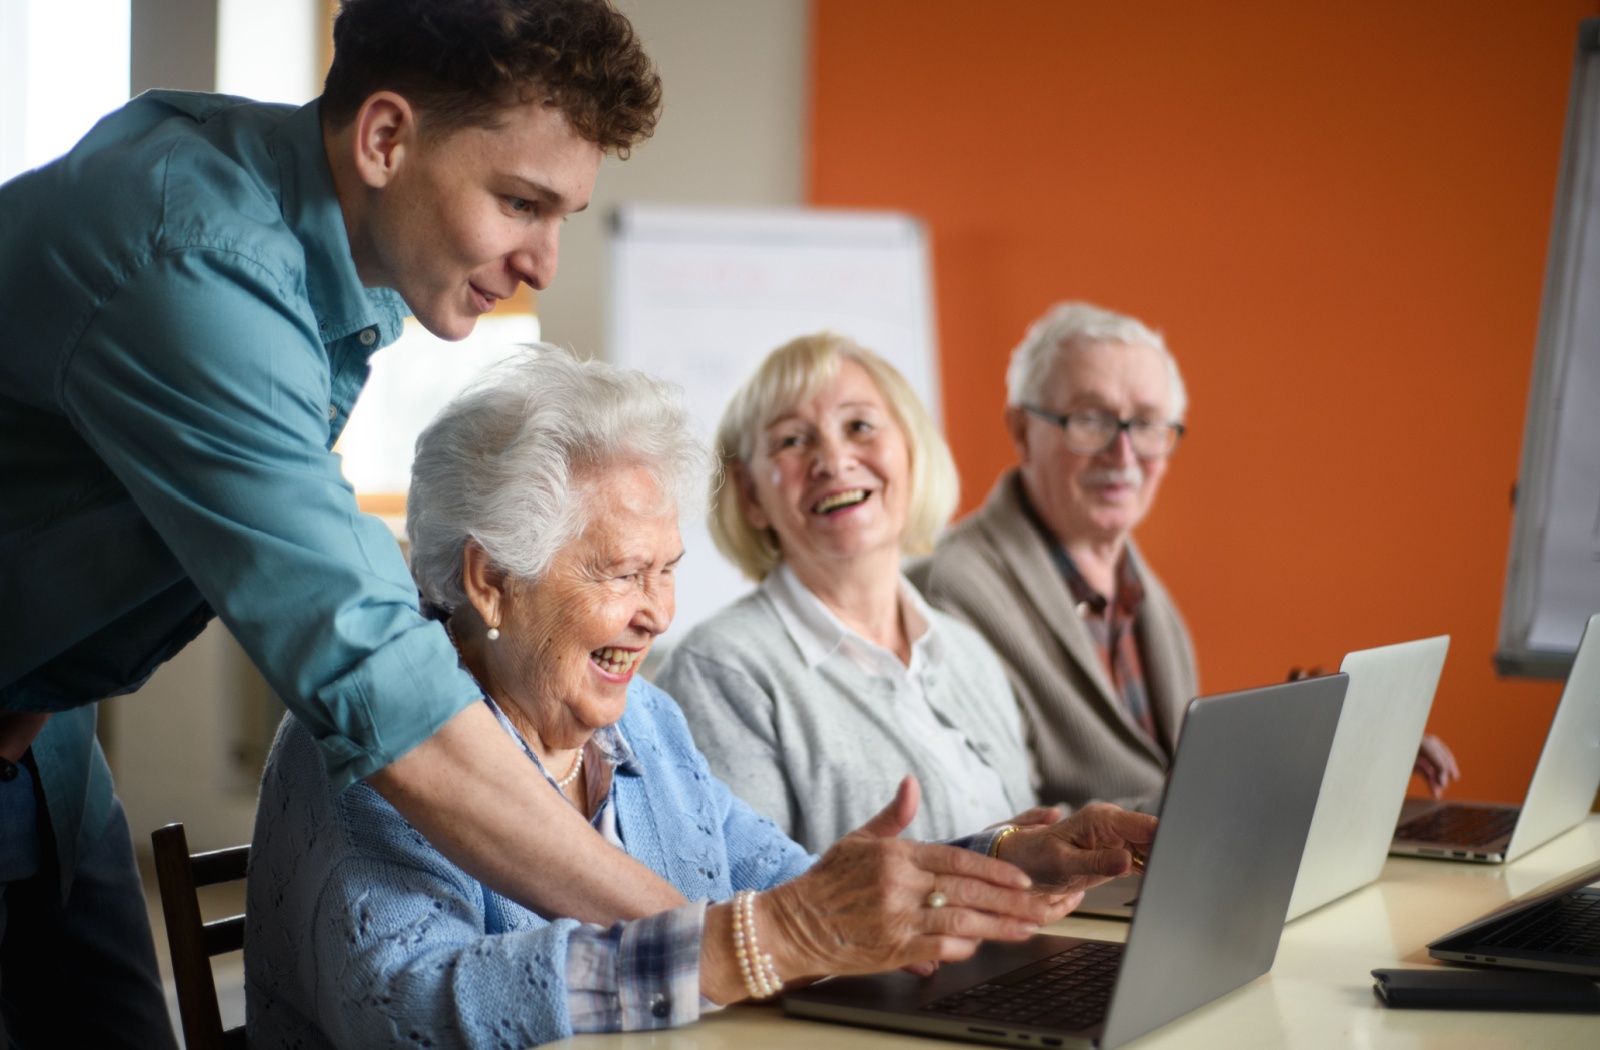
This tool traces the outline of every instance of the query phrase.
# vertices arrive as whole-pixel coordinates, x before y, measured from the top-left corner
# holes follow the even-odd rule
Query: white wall
[[[666,202],[793,206],[802,201],[809,17],[807,0],[618,0],[618,6],[627,13],[661,72],[664,86],[664,112],[655,134],[625,162],[610,158],[603,165],[589,211],[570,219],[563,231],[558,275],[551,289],[539,296],[542,338],[590,354],[604,355],[605,231],[612,208],[623,202]]]
[[[317,45],[321,31],[322,3],[318,0],[217,0],[217,52],[216,91],[267,101],[302,104],[317,96],[322,88]]]
[[[627,201],[789,205],[801,202],[808,5],[804,0],[620,0],[664,75],[665,112],[656,134],[626,162],[607,161],[589,211],[566,224],[557,281],[538,303],[544,337],[589,352],[601,353],[604,323],[604,220],[614,205]],[[240,667],[243,655],[224,629],[215,624],[157,675],[140,693],[104,705],[113,768],[138,846],[148,848],[150,830],[177,819],[187,823],[192,848],[215,848],[248,840],[254,807],[245,760],[234,757],[239,747],[251,748],[261,707],[254,678]],[[218,80],[227,90],[299,102],[293,82],[270,79],[276,65],[257,63],[258,72],[230,71],[230,27],[250,34],[257,8],[269,0],[222,0],[219,7]],[[284,16],[285,23],[316,26],[292,11]],[[307,69],[297,60],[286,60],[281,68]],[[291,0],[297,9],[316,0]]]

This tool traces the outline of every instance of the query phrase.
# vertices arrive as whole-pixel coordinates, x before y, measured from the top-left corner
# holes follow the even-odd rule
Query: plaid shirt
[[[1077,611],[1095,644],[1098,656],[1125,708],[1151,739],[1156,740],[1156,730],[1149,700],[1136,624],[1146,594],[1126,550],[1118,560],[1116,595],[1110,601],[1091,587],[1081,574],[1066,551],[1058,545],[1053,548],[1057,564],[1073,597]]]
[[[700,995],[698,970],[706,903],[700,900],[654,916],[615,924],[608,929],[586,924],[573,931],[568,944],[567,971],[570,1020],[575,1034],[664,1028],[689,1024],[714,1005]]]
[[[1046,526],[1029,503],[1025,492],[1019,484],[1018,496],[1030,519],[1046,540],[1054,561],[1071,595],[1078,615],[1084,624],[1094,644],[1102,666],[1124,707],[1152,741],[1158,739],[1147,686],[1141,649],[1138,641],[1137,620],[1145,598],[1145,589],[1125,548],[1118,561],[1115,596],[1110,599],[1096,591],[1083,576],[1068,553]]]

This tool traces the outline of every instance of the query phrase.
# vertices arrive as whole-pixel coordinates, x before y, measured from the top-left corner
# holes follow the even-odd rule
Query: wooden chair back
[[[244,1050],[246,1043],[244,1026],[223,1029],[210,958],[243,948],[244,918],[242,914],[206,922],[202,921],[197,890],[201,887],[240,880],[246,875],[250,847],[248,845],[190,855],[183,823],[174,823],[152,832],[158,881],[179,1004],[183,1033],[188,1050]]]

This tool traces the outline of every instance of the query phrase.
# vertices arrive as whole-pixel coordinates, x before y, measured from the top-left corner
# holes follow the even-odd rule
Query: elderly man
[[[983,507],[951,530],[911,575],[933,604],[971,623],[988,639],[1006,666],[1028,721],[1042,799],[1077,807],[1097,798],[1137,807],[1160,792],[1185,705],[1198,692],[1195,659],[1186,626],[1166,590],[1141,559],[1129,535],[1149,509],[1179,438],[1187,399],[1176,365],[1159,335],[1137,321],[1087,304],[1060,304],[1031,328],[1009,364],[1006,423],[1021,463],[998,481]]]
[[[1011,357],[1005,420],[1021,465],[1002,476],[981,508],[946,534],[933,554],[909,573],[933,604],[973,624],[1004,661],[1028,722],[1042,799],[1075,808],[1097,799],[1145,809],[1157,803],[1185,707],[1198,691],[1195,658],[1186,626],[1169,594],[1136,549],[1130,534],[1148,512],[1183,432],[1187,397],[1177,366],[1160,335],[1135,319],[1082,303],[1062,303],[1034,324]],[[1455,775],[1455,763],[1441,743],[1427,739],[1417,769],[1437,792]]]

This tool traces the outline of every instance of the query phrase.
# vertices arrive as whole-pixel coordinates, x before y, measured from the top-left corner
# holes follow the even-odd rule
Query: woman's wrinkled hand
[[[1092,803],[1050,826],[1023,826],[1003,840],[999,857],[1016,865],[1030,876],[1038,889],[1058,907],[1066,905],[1069,897],[1081,898],[1082,891],[1114,878],[1129,874],[1134,868],[1134,854],[1146,856],[1156,831],[1157,819],[1151,815],[1130,812],[1106,803]],[[1075,898],[1067,909],[1077,906]]]
[[[808,872],[760,896],[756,902],[762,950],[771,953],[783,977],[876,972],[911,965],[968,958],[984,939],[1021,941],[1052,917],[1050,900],[1032,892],[1029,878],[1011,864],[956,847],[897,838],[915,815],[920,794],[916,780],[909,776],[903,780],[892,803],[861,828],[838,841]],[[941,907],[929,905],[935,890],[944,898]]]

